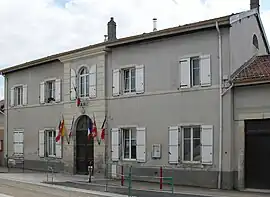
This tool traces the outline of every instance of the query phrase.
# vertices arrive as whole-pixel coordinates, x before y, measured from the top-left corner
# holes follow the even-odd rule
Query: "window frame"
[[[14,106],[19,106],[17,107],[23,106],[23,93],[24,95],[23,89],[23,85],[21,84],[19,85],[17,85],[13,87],[14,89]],[[18,91],[16,90],[18,90],[21,89],[21,93],[20,96],[21,96],[20,100],[20,104],[18,104]]]
[[[123,94],[135,94],[136,92],[136,67],[134,66],[128,66],[130,67],[122,68],[121,71],[121,78],[122,90]],[[128,71],[129,71],[129,75],[128,79],[129,83],[128,91],[126,91],[127,89],[125,87],[125,72]],[[132,69],[134,72],[134,88],[132,91]]]
[[[52,102],[51,101],[55,102],[56,98],[56,78],[51,78],[53,79],[48,79],[44,81],[44,89],[45,99],[45,103],[50,103]],[[49,96],[48,85],[50,83],[54,84],[54,97],[50,97],[54,99],[53,100],[50,100],[50,102],[48,101],[49,97],[48,94]]]
[[[78,87],[77,85],[78,89],[78,97],[81,98],[88,98],[90,95],[89,89],[90,77],[90,72],[89,68],[85,65],[84,65],[80,67],[77,73],[78,73],[77,76],[78,76],[77,81]],[[84,92],[82,96],[82,87],[81,89],[82,80],[84,83]],[[81,73],[84,69],[86,72],[87,73],[81,74]],[[87,77],[88,79],[88,86],[87,83]],[[88,89],[88,93],[87,95],[87,91]],[[83,80],[82,79],[83,77]]]
[[[121,132],[122,146],[122,157],[123,161],[136,161],[137,159],[137,131],[133,128],[121,128]],[[129,140],[129,157],[127,158],[125,158],[125,144],[124,131],[129,131],[129,137],[128,142]],[[135,158],[131,158],[132,152],[132,132],[135,132],[135,142],[136,146],[135,144],[136,149],[135,152],[136,152],[136,156]]]
[[[187,164],[198,164],[202,163],[202,158],[198,161],[194,161],[193,159],[194,155],[194,149],[193,145],[194,141],[194,128],[199,128],[200,130],[200,139],[199,137],[200,143],[200,157],[202,157],[201,138],[202,138],[202,129],[201,125],[193,125],[191,126],[182,126],[181,129],[181,140],[182,144],[181,149],[182,149],[181,153],[182,157],[182,163]],[[185,128],[189,128],[191,133],[190,134],[190,148],[191,159],[189,161],[185,160],[184,156],[185,152],[184,148],[185,144],[184,145],[185,140],[184,135],[184,129],[187,129]],[[196,139],[198,139],[197,137]]]
[[[201,87],[201,78],[200,74],[201,70],[201,60],[200,56],[191,56],[190,59],[190,86],[193,87]],[[199,61],[199,65],[197,69],[199,70],[199,73],[198,78],[199,84],[194,85],[194,65],[193,61],[195,60],[198,60]]]
[[[257,50],[258,52],[259,48],[259,42],[258,38],[256,34],[253,34],[252,39],[252,44],[256,51]],[[255,42],[256,42],[256,43],[255,44]]]
[[[44,151],[44,156],[47,157],[55,158],[56,156],[56,143],[55,139],[57,135],[55,129],[45,129],[44,132],[44,145],[45,145],[44,149],[45,153]],[[49,153],[49,149],[51,148],[54,152],[54,154]],[[50,142],[50,138],[49,133],[53,133],[54,135],[53,134]],[[53,144],[50,144],[51,143]],[[53,147],[50,147],[51,146]]]

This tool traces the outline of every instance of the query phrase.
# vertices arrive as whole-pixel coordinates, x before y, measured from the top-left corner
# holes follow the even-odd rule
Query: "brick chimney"
[[[108,41],[112,41],[117,39],[116,36],[116,24],[113,17],[111,17],[111,18],[107,25]]]
[[[259,0],[250,0],[250,9],[256,9],[257,8],[259,12],[260,2]]]

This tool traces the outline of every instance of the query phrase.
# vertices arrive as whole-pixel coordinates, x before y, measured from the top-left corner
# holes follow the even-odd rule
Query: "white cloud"
[[[0,0],[0,23],[1,27],[0,34],[0,66],[9,66],[52,54],[103,41],[107,24],[111,16],[114,16],[117,26],[117,36],[121,37],[152,31],[152,18],[158,18],[158,29],[170,27],[233,13],[249,9],[249,0],[157,0],[68,0]],[[270,33],[270,26],[265,22],[270,20],[270,10],[262,14],[263,21],[267,32]],[[68,2],[61,7],[55,1]]]

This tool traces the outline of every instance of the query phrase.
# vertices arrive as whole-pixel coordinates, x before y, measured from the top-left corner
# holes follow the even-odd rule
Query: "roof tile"
[[[260,56],[255,56],[248,61],[242,66],[237,70],[235,72],[232,76],[232,79],[233,83],[245,83],[263,81],[269,81],[270,79],[270,55],[264,55]]]

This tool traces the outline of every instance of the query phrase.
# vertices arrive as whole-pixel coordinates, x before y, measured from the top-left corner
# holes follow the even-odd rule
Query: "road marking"
[[[12,196],[0,193],[0,197],[15,197],[13,196]]]

